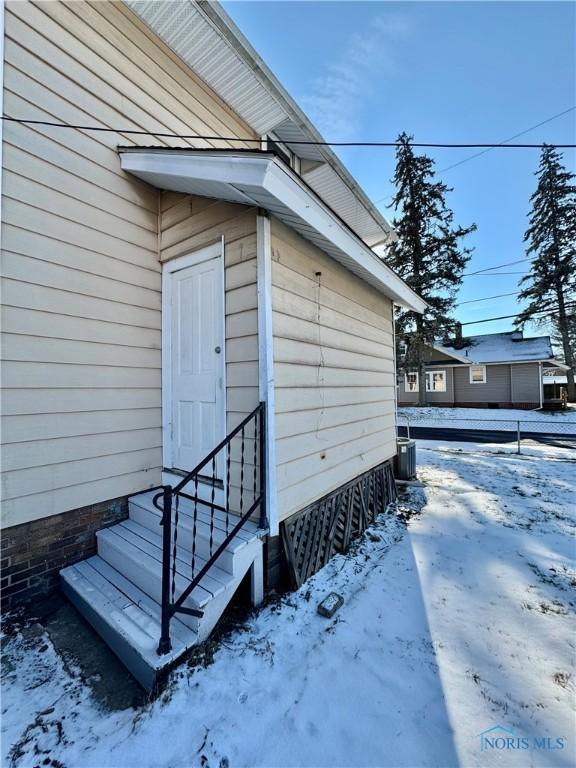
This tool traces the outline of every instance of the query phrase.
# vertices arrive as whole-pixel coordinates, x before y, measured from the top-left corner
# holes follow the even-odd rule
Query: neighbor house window
[[[419,392],[419,377],[418,372],[405,373],[405,392]]]
[[[474,365],[470,367],[470,383],[486,383],[486,366],[482,365]]]
[[[426,392],[446,392],[446,371],[430,371],[426,373]]]

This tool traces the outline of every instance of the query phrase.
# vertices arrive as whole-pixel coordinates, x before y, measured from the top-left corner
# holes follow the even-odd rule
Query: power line
[[[468,276],[491,277],[503,275],[525,275],[525,272],[517,271],[506,271],[502,272],[496,272],[492,274],[480,273],[473,273],[468,275]]]
[[[486,153],[497,147],[505,146],[512,140],[521,136],[570,112],[576,110],[576,105],[575,105],[540,122],[504,140],[497,145],[486,148],[481,151],[461,160],[454,164],[440,170],[436,173],[443,173]],[[387,197],[383,197],[375,201],[375,204],[379,204],[385,200],[392,199],[392,195]]]
[[[518,292],[513,292],[501,294],[493,295],[465,301],[454,304],[458,307],[466,304],[475,303],[491,300],[498,298],[508,297],[513,296],[517,296],[521,293],[517,291]],[[566,306],[576,305],[576,302],[566,302]]]
[[[480,269],[470,273],[464,273],[463,277],[475,275],[482,273],[491,271],[496,270],[502,267],[509,266],[528,261],[528,260],[525,256],[524,258],[517,260],[497,265],[492,267]]]
[[[465,304],[475,303],[503,297],[516,296],[518,295],[518,292],[510,292],[512,293],[507,293],[490,296],[472,300],[469,300],[457,303],[455,306],[461,306]]]
[[[252,137],[224,136],[192,134],[181,134],[149,131],[138,129],[114,128],[54,122],[50,121],[34,120],[2,116],[3,121],[89,131],[116,133],[120,134],[152,136],[160,138],[192,139],[210,141],[223,141],[261,144],[261,139]],[[470,143],[439,143],[411,142],[411,146],[423,148],[485,148],[542,149],[543,143],[534,144]],[[288,143],[292,145],[354,147],[397,147],[401,145],[398,141],[387,142],[383,141],[329,141],[295,140]],[[558,144],[554,143],[549,145],[558,148],[576,148],[576,144]]]
[[[544,120],[502,141],[499,146],[504,145],[513,140],[527,133],[575,110],[576,106],[573,106]],[[438,173],[443,173],[472,160],[492,150],[495,147],[489,147],[462,160],[438,171]]]
[[[504,319],[517,318],[519,313],[511,315],[487,318],[478,320],[468,321],[459,324],[463,326],[466,325],[478,324],[500,320]],[[547,316],[555,316],[559,313],[555,310],[553,311],[543,311],[539,313],[535,313],[535,317],[537,316],[543,318]],[[576,302],[570,302],[572,303],[566,304],[566,308],[571,310],[576,307]]]

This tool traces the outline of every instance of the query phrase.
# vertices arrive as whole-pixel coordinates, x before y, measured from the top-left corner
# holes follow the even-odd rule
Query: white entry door
[[[171,358],[171,468],[189,472],[215,447],[225,434],[224,343],[224,304],[221,255],[213,258],[214,247],[182,259],[182,264],[198,261],[170,272]],[[205,471],[208,476],[211,471],[210,465]]]

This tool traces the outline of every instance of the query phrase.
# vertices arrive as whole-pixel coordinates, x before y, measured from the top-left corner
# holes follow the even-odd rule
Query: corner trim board
[[[272,265],[270,220],[268,216],[258,213],[257,218],[257,274],[258,320],[259,378],[259,398],[266,403],[266,462],[267,468],[266,491],[266,507],[268,512],[269,536],[278,536],[279,528],[277,501],[276,464],[275,445],[276,440],[275,429],[275,396],[273,346],[272,303],[272,280],[271,275]]]

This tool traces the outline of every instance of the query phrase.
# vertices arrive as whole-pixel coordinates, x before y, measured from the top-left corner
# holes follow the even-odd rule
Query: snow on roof
[[[480,335],[465,338],[472,345],[459,349],[449,345],[440,348],[447,354],[456,354],[461,358],[462,354],[473,363],[481,364],[505,362],[541,361],[553,359],[553,352],[549,336],[523,338],[520,331]]]

